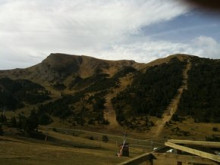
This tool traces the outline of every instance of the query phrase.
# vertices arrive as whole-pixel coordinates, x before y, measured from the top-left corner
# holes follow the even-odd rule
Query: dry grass
[[[133,75],[131,74],[129,74],[122,78],[120,78],[120,80],[119,87],[115,88],[112,89],[110,93],[108,93],[105,97],[106,100],[104,112],[104,118],[108,121],[109,121],[108,129],[118,129],[123,130],[119,124],[116,119],[116,113],[113,107],[112,102],[111,103],[112,98],[116,97],[118,93],[119,93],[126,89],[127,86],[131,84],[133,79]]]
[[[170,138],[183,139],[202,140],[206,140],[206,137],[210,137],[213,135],[220,137],[220,131],[215,131],[213,131],[213,127],[218,128],[218,130],[220,130],[220,124],[218,123],[195,123],[193,119],[189,117],[185,120],[181,122],[172,122],[169,126],[165,127],[161,135],[161,139],[163,137]],[[187,132],[190,134],[186,136],[182,135],[178,135],[178,132],[174,131],[177,127],[179,128],[180,132],[183,131]]]
[[[47,142],[43,141],[19,137],[19,138],[4,136],[0,137],[0,164],[9,165],[22,165],[26,164],[31,165],[60,165],[58,164],[67,165],[71,164],[78,165],[89,165],[94,164],[101,165],[116,164],[123,161],[130,159],[124,157],[118,158],[116,155],[118,148],[115,142],[118,138],[118,143],[122,143],[122,137],[114,136],[115,135],[108,136],[110,141],[107,143],[102,142],[101,135],[95,133],[90,132],[72,136],[74,135],[60,133],[49,130],[49,131],[41,130],[49,135]],[[143,148],[136,146],[130,146],[130,157],[134,157],[144,152]],[[95,140],[90,140],[87,136],[91,136],[91,133]]]

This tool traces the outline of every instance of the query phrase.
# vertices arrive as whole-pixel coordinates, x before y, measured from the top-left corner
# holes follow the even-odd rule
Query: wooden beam
[[[172,143],[179,144],[184,144],[189,145],[200,146],[210,148],[219,148],[220,150],[220,142],[215,142],[203,141],[199,141],[183,140],[179,140],[171,139],[167,141]]]
[[[137,157],[136,157],[124,162],[119,164],[120,165],[136,165],[144,162],[149,161],[155,158],[154,157],[152,154],[153,153],[146,153],[141,155]]]
[[[165,145],[173,148],[179,150],[195,155],[205,158],[215,161],[220,163],[220,156],[209,153],[195,149],[190,148],[185,146],[183,146],[169,142],[166,142]]]
[[[191,155],[182,155],[170,153],[154,153],[152,154],[156,157],[155,164],[157,164],[157,161],[161,161],[161,160],[165,161],[169,161],[170,165],[173,159],[173,162],[182,162],[186,164],[196,164],[213,165],[218,165],[218,163],[208,159],[197,156]]]

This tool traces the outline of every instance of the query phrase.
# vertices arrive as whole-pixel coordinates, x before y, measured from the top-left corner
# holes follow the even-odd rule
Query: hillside
[[[17,120],[20,113],[29,115],[31,111],[38,116],[41,124],[56,124],[61,123],[70,127],[91,128],[102,129],[119,130],[126,129],[144,132],[143,131],[160,136],[160,133],[154,133],[167,130],[167,124],[174,122],[180,123],[184,120],[193,119],[193,122],[220,122],[219,114],[220,72],[220,64],[219,60],[213,60],[186,55],[172,55],[166,58],[156,60],[147,64],[142,64],[131,61],[124,60],[120,61],[113,61],[103,60],[85,56],[79,56],[60,54],[52,54],[39,64],[26,69],[20,69],[0,71],[0,82],[1,96],[0,107],[2,110],[6,110],[9,118],[14,110],[14,115]]]
[[[83,78],[87,78],[100,73],[107,74],[110,76],[114,75],[117,71],[127,66],[130,66],[136,68],[141,68],[145,64],[139,64],[132,61],[125,60],[117,61],[112,61],[97,59],[92,57],[84,56],[80,56],[61,54],[51,54],[45,59],[41,63],[26,69],[19,69],[3,71],[0,72],[0,76],[8,76],[12,78],[20,78],[27,79],[41,83],[43,82],[48,84],[53,83],[60,82],[64,82],[70,77],[73,79],[77,79],[77,77]],[[68,83],[64,85],[69,85]]]
[[[15,110],[18,108],[24,107],[25,105],[23,104],[34,104],[42,102],[50,99],[49,94],[49,92],[42,86],[38,84],[32,82],[28,80],[12,80],[8,78],[3,78],[1,79],[0,80],[0,103],[1,107],[5,110]]]
[[[183,116],[192,116],[195,120],[197,122],[204,122],[219,123],[220,121],[220,65],[220,60],[203,59],[199,58],[193,58],[192,61],[192,68],[189,72],[188,89],[184,91],[183,95],[181,99],[178,111],[178,115]]]

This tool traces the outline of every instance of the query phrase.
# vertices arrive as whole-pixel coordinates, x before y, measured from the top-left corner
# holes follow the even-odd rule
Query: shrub
[[[109,141],[108,136],[104,135],[102,137],[102,141],[106,143]]]
[[[0,135],[1,137],[4,133],[2,127],[2,125],[0,125]]]
[[[211,135],[213,136],[208,136],[206,137],[206,141],[209,141],[220,142],[220,137],[215,135]]]
[[[175,113],[172,117],[172,120],[175,121],[180,121],[180,119],[178,115],[176,114]]]
[[[215,132],[219,131],[218,130],[218,128],[217,127],[213,127],[212,131],[213,130]]]
[[[45,113],[43,113],[39,118],[39,124],[43,125],[47,125],[51,123],[53,121],[49,115]]]
[[[0,123],[5,124],[3,123],[7,123],[7,119],[5,115],[1,114],[0,117]]]
[[[93,136],[89,136],[88,139],[93,140],[95,140]]]
[[[15,117],[12,117],[10,121],[10,126],[13,127],[17,127],[17,121]]]
[[[24,131],[25,134],[31,136],[38,133],[38,129],[39,121],[37,117],[36,118],[37,114],[35,111],[31,111],[31,114],[27,117],[21,114],[19,114],[18,119],[17,127]]]

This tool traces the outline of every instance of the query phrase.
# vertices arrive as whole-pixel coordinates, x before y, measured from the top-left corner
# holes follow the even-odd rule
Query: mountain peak
[[[170,55],[164,58],[160,58],[153,61],[147,64],[147,66],[159,65],[165,63],[167,63],[171,60],[175,58],[176,58],[181,61],[184,61],[190,59],[197,56],[192,55],[184,54],[172,54],[174,55]]]
[[[183,54],[173,54],[171,55],[170,55],[166,58],[177,58],[182,61],[183,60],[189,59],[193,57],[197,57],[195,55]]]

